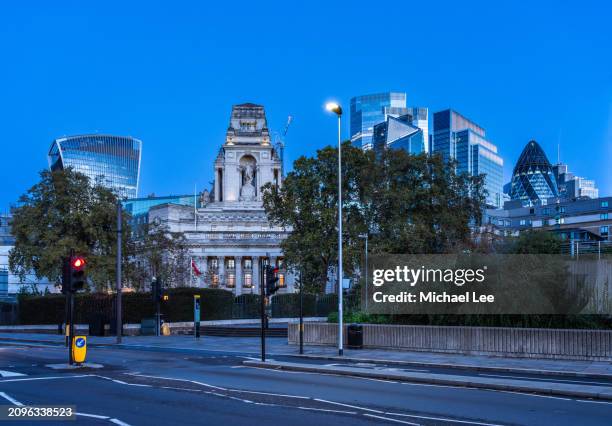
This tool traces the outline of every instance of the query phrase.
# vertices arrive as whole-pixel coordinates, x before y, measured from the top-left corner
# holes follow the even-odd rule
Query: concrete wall
[[[412,351],[477,354],[511,357],[546,358],[586,360],[612,360],[612,330],[527,329],[519,328],[485,327],[457,327],[381,325],[365,324],[363,328],[364,347],[369,348],[394,349]],[[321,323],[309,323],[304,325],[304,343],[314,345],[337,345],[337,324]],[[299,338],[298,325],[289,323],[288,334],[288,344],[297,344]],[[347,334],[345,329],[345,345]]]

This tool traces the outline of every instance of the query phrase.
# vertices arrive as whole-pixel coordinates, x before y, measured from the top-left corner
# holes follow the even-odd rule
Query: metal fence
[[[582,256],[587,256],[590,258],[600,259],[605,256],[612,256],[612,241],[569,241],[561,244],[562,254],[568,255],[574,258],[579,258]]]

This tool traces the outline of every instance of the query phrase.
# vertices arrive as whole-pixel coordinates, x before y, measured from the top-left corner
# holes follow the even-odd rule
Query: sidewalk
[[[288,344],[286,338],[268,338],[266,342],[268,356],[278,355],[330,360],[381,363],[396,365],[442,367],[483,371],[530,373],[612,379],[612,362],[600,361],[581,361],[521,358],[508,358],[473,355],[396,351],[377,349],[345,349],[343,357],[337,357],[337,348],[325,346],[304,346],[305,355],[300,356],[298,346]],[[114,336],[104,337],[88,337],[89,347],[106,346],[137,350],[159,350],[173,352],[182,351],[187,352],[208,351],[225,352],[257,357],[260,352],[260,339],[256,337],[226,337],[204,336],[198,341],[191,336],[179,335],[170,336],[124,336],[121,345],[116,345]],[[29,333],[0,333],[0,347],[3,342],[22,343],[42,343],[58,345],[64,345],[64,336],[60,335]]]

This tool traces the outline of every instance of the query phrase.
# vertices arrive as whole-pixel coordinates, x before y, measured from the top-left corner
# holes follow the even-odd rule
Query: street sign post
[[[194,334],[196,339],[199,339],[200,337],[200,295],[194,295]]]

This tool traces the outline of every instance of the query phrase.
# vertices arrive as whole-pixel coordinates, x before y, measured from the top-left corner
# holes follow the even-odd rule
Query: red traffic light
[[[84,267],[86,263],[85,259],[82,257],[74,257],[72,260],[72,267],[76,269],[80,269]]]

